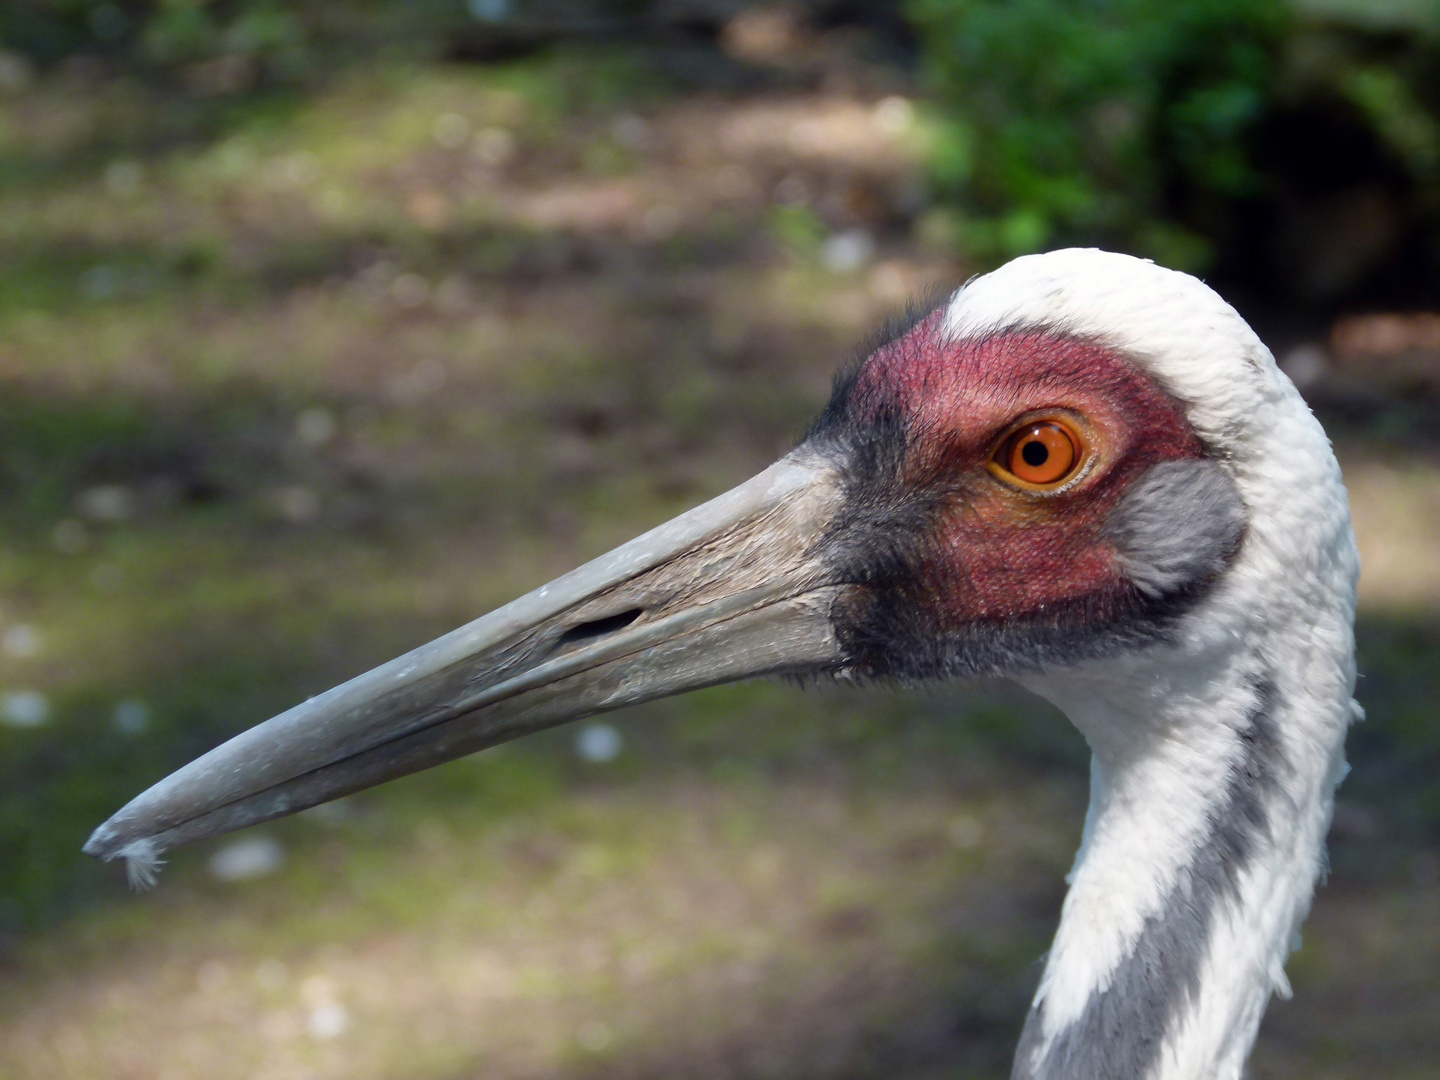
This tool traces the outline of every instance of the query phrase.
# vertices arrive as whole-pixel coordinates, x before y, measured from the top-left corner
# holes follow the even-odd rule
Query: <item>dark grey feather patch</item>
[[[1238,731],[1239,750],[1224,793],[1211,812],[1208,834],[1167,895],[1158,913],[1147,918],[1130,954],[1119,963],[1106,990],[1094,992],[1081,1016],[1058,1034],[1042,1058],[1044,1003],[1035,1006],[1027,1020],[1016,1055],[1012,1080],[1147,1080],[1153,1075],[1165,1042],[1180,1014],[1194,1002],[1200,990],[1200,975],[1219,907],[1238,900],[1241,876],[1270,834],[1269,803],[1280,794],[1279,778],[1287,767],[1276,731],[1276,686],[1268,679],[1258,683],[1246,725]]]
[[[1106,530],[1117,550],[1121,567],[1137,590],[1155,600],[1217,577],[1237,550],[1247,523],[1246,510],[1234,480],[1214,461],[1189,459],[1158,463],[1141,477],[1112,514]]]

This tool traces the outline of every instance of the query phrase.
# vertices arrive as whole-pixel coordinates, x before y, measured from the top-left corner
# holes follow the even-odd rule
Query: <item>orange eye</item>
[[[1080,439],[1068,426],[1057,420],[1044,420],[1025,426],[1005,441],[996,457],[996,464],[1019,480],[1029,484],[1048,485],[1061,481],[1072,473],[1080,459]]]

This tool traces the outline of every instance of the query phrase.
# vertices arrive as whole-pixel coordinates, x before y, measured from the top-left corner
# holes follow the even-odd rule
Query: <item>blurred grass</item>
[[[802,427],[842,337],[819,335],[808,349],[815,371],[771,370],[767,335],[819,330],[826,277],[777,249],[752,268],[735,262],[735,226],[712,214],[680,235],[634,236],[636,222],[589,222],[583,185],[625,172],[614,116],[656,100],[662,82],[639,52],[560,50],[527,62],[483,68],[384,65],[344,70],[308,95],[286,89],[209,102],[128,80],[76,87],[62,75],[6,98],[0,158],[9,164],[0,191],[0,404],[4,619],[35,644],[0,660],[11,693],[44,694],[45,722],[4,726],[1,916],[12,930],[52,921],[95,892],[102,875],[72,855],[95,816],[208,745],[304,695],[510,597],[519,582],[536,582],[759,466]],[[574,220],[543,228],[526,219],[525,199],[568,178],[579,205]],[[146,730],[117,730],[114,709],[140,701]],[[767,200],[737,210],[763,233]]]
[[[752,473],[788,447],[823,399],[831,370],[906,296],[968,270],[926,246],[913,200],[919,163],[893,73],[856,66],[840,89],[682,90],[646,50],[565,48],[487,67],[383,61],[341,68],[309,85],[204,99],[125,78],[89,84],[58,72],[4,99],[0,133],[0,911],[0,1076],[947,1076],[1003,1076],[1081,823],[1086,761],[1083,743],[1054,711],[1003,687],[916,695],[765,684],[715,689],[616,718],[626,748],[612,764],[584,763],[563,730],[422,775],[269,828],[286,861],[272,878],[227,884],[208,871],[218,845],[178,854],[155,894],[127,897],[116,872],[78,857],[87,830],[144,786],[241,728],[470,618]],[[1295,969],[1297,1006],[1275,1011],[1257,1061],[1257,1076],[1369,1076],[1380,1052],[1390,1076],[1420,1075],[1434,1063],[1433,978],[1414,974],[1440,947],[1420,912],[1437,897],[1439,594],[1406,587],[1402,557],[1360,628],[1368,721],[1357,735],[1335,870]],[[1385,477],[1440,469],[1432,447],[1398,454],[1362,422],[1336,427],[1378,544],[1397,508],[1428,505]],[[830,240],[859,229],[875,246],[856,262],[831,257]],[[1353,943],[1355,922],[1388,927],[1389,937]],[[1422,514],[1408,543],[1440,534]],[[1384,1045],[1364,1025],[1384,1016]]]

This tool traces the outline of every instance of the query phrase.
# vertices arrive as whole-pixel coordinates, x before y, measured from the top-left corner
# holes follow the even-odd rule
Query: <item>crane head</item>
[[[124,857],[143,872],[164,850],[290,813],[559,723],[717,683],[773,674],[834,675],[911,680],[1035,672],[1163,645],[1237,555],[1247,528],[1247,509],[1231,470],[1184,387],[1162,377],[1147,351],[1103,324],[990,306],[1008,268],[975,282],[890,335],[841,378],[819,420],[792,453],[744,484],[463,627],[260,724],[160,781],[95,830],[84,850],[105,859]],[[1076,272],[1180,276],[1124,257],[1088,252],[1034,257],[1044,274],[1083,286]],[[1098,256],[1075,270],[1055,257]]]
[[[868,675],[916,679],[1016,673],[1091,658],[1163,636],[1235,554],[1245,526],[1245,509],[1231,478],[1207,456],[1180,403],[1121,351],[1095,340],[1053,328],[998,328],[976,335],[956,336],[946,326],[947,304],[879,348],[842,380],[801,450],[832,466],[842,495],[821,553],[833,581],[845,584],[832,613],[846,668]]]

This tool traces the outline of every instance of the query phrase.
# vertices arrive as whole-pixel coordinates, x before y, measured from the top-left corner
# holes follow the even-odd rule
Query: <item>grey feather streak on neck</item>
[[[1257,682],[1255,702],[1239,735],[1240,749],[1225,791],[1210,815],[1209,831],[1186,870],[1182,871],[1157,913],[1147,918],[1131,952],[1119,963],[1106,989],[1092,995],[1080,1017],[1058,1034],[1042,1058],[1035,1060],[1044,1043],[1044,1003],[1038,1004],[1029,1014],[1016,1054],[1012,1080],[1145,1080],[1152,1075],[1167,1037],[1183,1010],[1194,1002],[1200,990],[1200,975],[1220,904],[1238,901],[1241,876],[1255,854],[1258,842],[1270,834],[1268,803],[1279,790],[1278,775],[1285,765],[1275,727],[1274,710],[1276,692],[1272,681]]]

